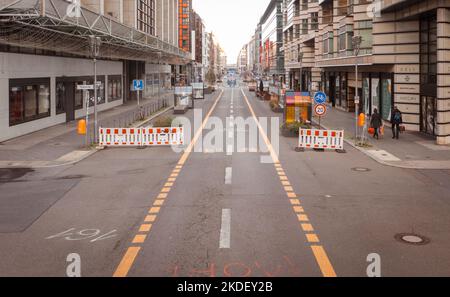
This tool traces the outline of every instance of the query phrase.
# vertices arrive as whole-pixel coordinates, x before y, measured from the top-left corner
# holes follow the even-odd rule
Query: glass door
[[[433,135],[437,134],[436,133],[436,128],[437,112],[436,114],[437,106],[437,101],[435,97],[423,96],[421,98],[421,131],[428,134]]]

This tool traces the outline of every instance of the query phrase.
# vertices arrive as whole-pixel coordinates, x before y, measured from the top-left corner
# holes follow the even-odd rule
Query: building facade
[[[285,72],[284,69],[283,33],[283,0],[272,0],[266,10],[260,21],[261,31],[261,48],[260,52],[261,58],[261,70],[264,75],[278,81],[284,81]]]
[[[90,35],[100,37],[101,41],[97,57],[97,78],[99,83],[97,103],[100,111],[115,107],[126,101],[135,99],[136,93],[131,90],[132,79],[142,79],[146,81],[145,95],[152,96],[171,86],[172,70],[178,69],[189,61],[189,54],[178,48],[178,13],[176,1],[134,0],[82,0],[79,6],[64,0],[53,0],[53,5],[29,5],[32,1],[6,0],[0,11],[3,32],[0,36],[0,103],[0,142],[58,124],[72,121],[86,115],[88,106],[92,114],[94,101],[93,90],[87,92],[79,89],[78,85],[93,85],[93,54]],[[18,15],[22,19],[18,23]],[[31,17],[37,14],[39,18]]]
[[[356,111],[355,96],[359,97],[358,111],[372,114],[376,107],[387,124],[390,119],[392,110],[395,105],[402,111],[405,127],[411,131],[419,131],[435,137],[438,144],[450,144],[450,51],[450,27],[450,0],[429,0],[425,1],[401,0],[370,1],[366,0],[291,0],[284,0],[283,34],[287,83],[290,89],[313,92],[319,90],[325,91],[331,104],[337,108],[351,112]],[[356,62],[359,66],[359,75],[355,75]]]

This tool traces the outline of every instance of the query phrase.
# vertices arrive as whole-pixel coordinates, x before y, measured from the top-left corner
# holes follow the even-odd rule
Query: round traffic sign
[[[322,104],[326,102],[326,98],[327,98],[326,94],[324,92],[318,91],[320,92],[316,92],[314,96],[314,100],[316,104]]]
[[[327,109],[326,105],[322,104],[318,104],[314,106],[314,111],[316,115],[320,117],[325,115],[327,111]]]

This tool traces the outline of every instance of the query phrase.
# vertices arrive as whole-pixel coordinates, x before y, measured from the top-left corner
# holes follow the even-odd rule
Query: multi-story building
[[[192,40],[191,41],[192,27],[191,17],[192,7],[192,0],[178,0],[178,7],[179,29],[179,47],[187,52],[191,52]]]
[[[247,46],[247,70],[252,73],[256,72],[255,71],[255,36],[252,36],[251,40],[250,41]]]
[[[439,144],[450,144],[450,54],[450,0],[427,0],[423,1],[403,0],[370,1],[366,0],[321,0],[317,1],[295,0],[285,0],[284,25],[284,46],[286,57],[285,65],[288,85],[292,89],[306,91],[325,90],[331,103],[338,108],[352,112],[356,108],[355,96],[360,96],[359,111],[371,114],[376,107],[385,121],[389,121],[393,107],[397,106],[403,113],[403,119],[408,130],[418,131],[435,136]],[[359,64],[359,75],[355,75],[355,64]]]
[[[244,74],[248,69],[248,44],[245,44],[241,49],[238,55],[237,64],[238,71],[242,74]]]
[[[192,11],[191,16],[192,25],[193,29],[191,34],[192,38],[192,50],[191,48],[193,63],[193,72],[194,80],[197,82],[203,81],[204,76],[203,69],[203,56],[204,52],[203,48],[204,38],[205,26],[200,16],[194,11]]]
[[[52,0],[51,5],[46,1],[4,0],[0,8],[0,19],[2,31],[0,35],[0,104],[0,142],[9,139],[61,123],[68,122],[86,115],[88,102],[91,107],[94,101],[93,90],[86,93],[78,88],[79,85],[93,85],[93,40],[90,36],[98,37],[100,45],[97,55],[97,70],[99,85],[97,110],[102,111],[122,104],[126,101],[135,99],[135,92],[130,91],[133,79],[144,79],[146,83],[145,96],[155,95],[163,86],[170,86],[171,70],[187,63],[191,56],[178,48],[178,9],[176,1],[134,0],[88,0],[76,1]]]
[[[261,52],[260,50],[262,74],[277,81],[284,81],[285,72],[284,69],[283,35],[283,0],[272,0],[269,4],[259,23],[261,27]]]
[[[261,58],[262,48],[262,29],[260,24],[258,24],[256,29],[255,32],[255,47],[254,66],[254,71],[256,75],[260,76],[262,71],[261,64],[262,60],[261,62],[262,56]]]

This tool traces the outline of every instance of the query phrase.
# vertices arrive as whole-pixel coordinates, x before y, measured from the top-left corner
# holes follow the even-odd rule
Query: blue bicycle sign
[[[314,96],[314,100],[316,104],[324,104],[326,101],[327,96],[326,95],[324,92],[316,92]]]

